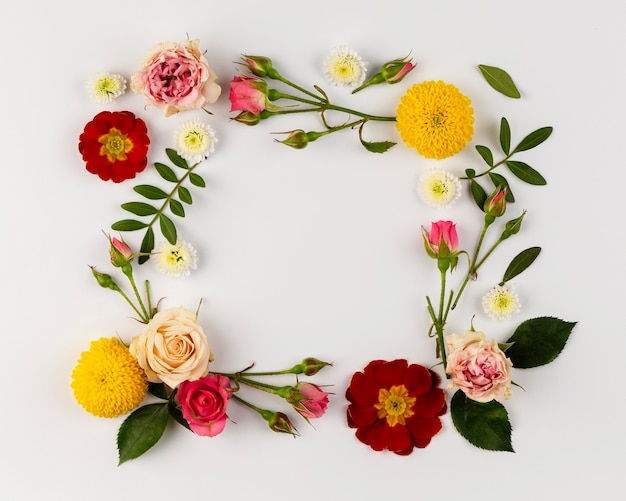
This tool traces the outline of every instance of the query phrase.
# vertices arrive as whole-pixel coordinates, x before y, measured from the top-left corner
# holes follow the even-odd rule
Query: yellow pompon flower
[[[83,352],[77,364],[72,373],[72,381],[71,385],[77,402],[87,411],[95,416],[112,418],[127,413],[140,405],[146,395],[148,384],[145,373],[128,349],[122,342],[115,338],[102,338],[91,342],[89,351]]]
[[[473,110],[470,99],[464,95],[453,85],[440,81],[428,81],[420,84],[416,84],[409,88],[401,100],[397,109],[396,124],[402,139],[407,146],[416,148],[419,153],[426,158],[442,159],[457,154],[471,139],[473,135]]]

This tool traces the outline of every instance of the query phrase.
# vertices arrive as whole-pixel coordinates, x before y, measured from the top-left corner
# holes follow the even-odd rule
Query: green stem
[[[503,159],[495,164],[485,171],[479,174],[476,174],[470,177],[464,176],[466,177],[461,177],[458,179],[464,180],[468,180],[477,178],[488,174],[494,170],[494,169],[503,164],[511,158],[515,152],[516,151],[513,151],[509,154]]]
[[[146,319],[135,305],[125,293],[120,289],[118,291],[127,302],[141,319],[143,322],[148,323]]]
[[[151,315],[149,315],[143,302],[140,295],[133,276],[132,271],[129,273],[124,272],[128,278],[137,299],[143,313],[143,318],[146,323],[150,321]]]
[[[150,287],[149,280],[145,280],[145,286],[147,303],[150,315],[150,318],[152,318],[153,312],[151,298],[151,291]]]
[[[487,231],[488,225],[484,223],[479,240],[477,244],[476,249],[469,266],[467,273],[461,286],[451,307],[452,311],[456,308],[461,296],[471,277],[475,274],[477,269],[476,264],[477,258],[484,239]],[[484,258],[480,263],[484,262]]]
[[[276,100],[281,98],[285,99],[289,99],[311,105],[316,106],[318,111],[333,110],[349,114],[376,121],[396,121],[396,117],[386,117],[368,114],[347,108],[340,106],[334,105],[327,101],[323,101],[319,103],[303,98],[282,93],[274,90],[272,93],[272,100]]]
[[[265,410],[258,407],[236,395],[232,393],[231,398],[237,401],[250,408],[258,413],[267,421],[275,414],[269,410]]]

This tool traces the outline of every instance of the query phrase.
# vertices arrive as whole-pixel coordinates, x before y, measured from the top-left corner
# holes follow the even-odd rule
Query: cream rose
[[[478,402],[487,402],[494,399],[500,401],[510,398],[511,394],[511,379],[510,370],[512,363],[498,346],[495,340],[487,340],[484,333],[476,331],[466,331],[464,337],[453,334],[446,336],[446,342],[449,351],[446,372],[453,377],[448,385],[448,389],[459,388],[470,398]]]
[[[148,380],[155,383],[163,382],[172,388],[177,387],[181,382],[195,380],[206,375],[213,356],[206,337],[202,328],[197,322],[196,314],[182,307],[162,311],[154,315],[152,319],[145,327],[142,333],[132,339],[130,347],[131,354],[136,357],[140,366],[145,370]]]
[[[151,49],[146,56],[139,71],[132,74],[130,86],[134,93],[143,94],[146,98],[146,104],[163,108],[166,117],[182,111],[201,108],[216,101],[220,95],[222,89],[216,82],[217,76],[210,67],[199,47],[199,40],[185,40],[177,43],[171,42],[161,43]]]

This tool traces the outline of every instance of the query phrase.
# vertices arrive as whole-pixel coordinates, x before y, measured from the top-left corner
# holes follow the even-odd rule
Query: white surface
[[[623,151],[625,17],[620,2],[471,1],[425,2],[322,1],[312,2],[110,2],[64,1],[63,6],[41,1],[10,2],[0,19],[0,38],[5,52],[2,79],[3,158],[0,176],[3,239],[0,302],[4,372],[0,497],[5,500],[196,499],[481,499],[486,496],[510,499],[619,498],[624,405],[621,377],[625,344],[623,312]],[[217,355],[216,370],[237,370],[255,360],[259,369],[283,368],[308,355],[334,361],[335,366],[317,375],[315,382],[334,385],[329,412],[311,428],[299,421],[300,438],[272,433],[255,414],[235,405],[225,432],[214,439],[200,438],[172,425],[162,440],[142,458],[117,468],[116,433],[121,420],[96,419],[77,406],[68,384],[76,360],[92,339],[117,333],[128,339],[135,331],[127,307],[118,296],[96,287],[87,264],[108,272],[107,247],[101,232],[124,215],[118,204],[131,200],[134,181],[115,186],[87,173],[77,150],[78,134],[101,107],[91,103],[83,85],[98,70],[131,74],[154,43],[185,38],[199,38],[224,92],[208,119],[220,137],[215,153],[199,172],[208,180],[178,230],[199,249],[200,267],[188,280],[167,279],[145,266],[139,270],[166,304],[193,307],[204,297],[201,317]],[[352,374],[374,358],[403,358],[430,366],[434,361],[423,296],[437,294],[437,272],[422,250],[420,227],[440,218],[456,219],[462,246],[473,247],[480,219],[467,195],[451,211],[428,210],[413,193],[418,174],[432,164],[401,144],[382,156],[363,151],[354,132],[337,133],[300,152],[274,143],[269,132],[316,127],[315,117],[278,117],[253,128],[229,121],[228,85],[241,52],[270,56],[284,75],[304,84],[320,83],[337,103],[391,115],[408,84],[434,78],[455,84],[472,99],[477,123],[473,143],[495,145],[495,128],[502,115],[510,120],[514,139],[547,124],[555,127],[550,141],[523,156],[549,179],[546,188],[517,186],[513,212],[529,209],[523,232],[500,249],[449,322],[450,329],[462,331],[476,311],[476,326],[502,339],[523,319],[547,314],[579,322],[562,356],[550,365],[513,375],[522,386],[508,403],[516,454],[479,451],[456,434],[448,414],[430,446],[407,457],[375,453],[359,442],[345,424],[345,388]],[[374,65],[411,52],[419,66],[403,83],[350,96],[347,90],[329,87],[321,78],[320,62],[331,48],[345,43]],[[544,248],[539,260],[516,280],[524,308],[511,322],[489,322],[479,309],[480,295],[497,281],[513,254],[535,244]],[[161,161],[177,124],[195,113],[164,119],[158,109],[143,110],[143,99],[129,92],[110,109],[131,109],[147,120],[153,139],[150,161]],[[480,63],[503,67],[514,77],[524,97],[511,101],[488,87],[475,67]],[[439,165],[459,173],[479,160],[471,147]],[[370,128],[372,139],[398,139],[394,126]],[[137,179],[146,182],[155,177],[146,172]]]

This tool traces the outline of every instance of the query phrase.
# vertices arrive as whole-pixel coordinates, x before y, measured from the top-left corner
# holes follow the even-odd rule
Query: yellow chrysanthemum
[[[77,364],[72,373],[72,386],[77,402],[89,412],[97,417],[115,417],[128,412],[139,406],[146,394],[148,385],[145,373],[136,360],[130,353],[128,348],[116,338],[103,338],[91,342],[89,351],[83,352]]]
[[[428,81],[410,87],[401,99],[397,112],[397,128],[405,144],[410,147],[415,147],[420,154],[427,158],[443,159],[458,153],[471,140],[473,133],[473,112],[470,99],[464,95],[453,85],[440,81]]]

